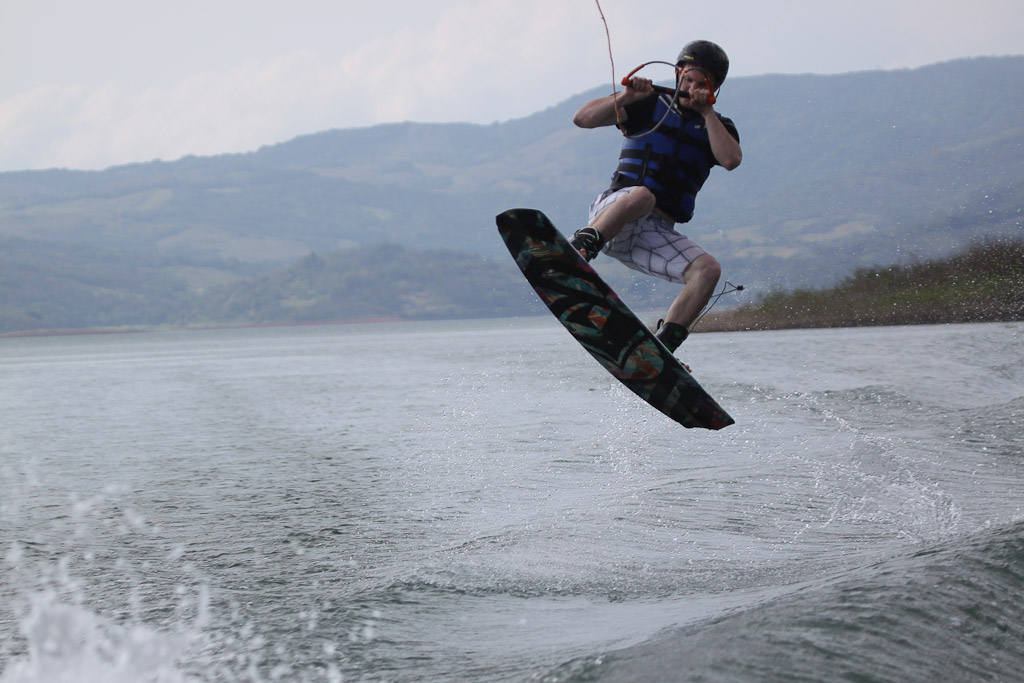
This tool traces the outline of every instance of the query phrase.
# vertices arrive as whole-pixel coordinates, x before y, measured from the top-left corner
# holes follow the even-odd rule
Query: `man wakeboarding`
[[[717,260],[685,235],[674,230],[674,224],[688,222],[693,216],[695,198],[715,165],[731,171],[741,164],[742,153],[735,124],[714,111],[715,95],[727,76],[730,61],[720,46],[706,40],[688,42],[678,56],[676,64],[677,87],[674,97],[658,92],[650,79],[634,77],[624,82],[624,90],[586,103],[574,114],[573,123],[585,129],[616,125],[626,136],[610,187],[599,195],[590,207],[588,225],[574,233],[568,242],[589,262],[602,251],[634,270],[684,285],[657,328],[656,336],[671,351],[675,351],[689,333],[689,329],[712,296],[722,272]]]

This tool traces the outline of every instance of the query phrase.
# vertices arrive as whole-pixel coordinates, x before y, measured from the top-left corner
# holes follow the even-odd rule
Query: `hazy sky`
[[[595,86],[611,82],[606,36],[593,0],[55,0],[0,0],[0,171],[60,167],[94,169],[122,163],[250,150],[306,133],[398,121],[490,123],[528,115]],[[687,40],[704,37],[720,43],[731,56],[731,77],[772,73],[833,73],[918,66],[967,56],[1024,54],[1024,3],[1019,0],[733,0],[729,2],[688,3],[677,0],[603,0],[618,75],[653,59],[672,60]]]

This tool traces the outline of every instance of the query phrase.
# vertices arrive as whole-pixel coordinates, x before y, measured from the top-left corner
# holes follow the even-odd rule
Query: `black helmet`
[[[729,59],[723,49],[715,43],[704,40],[695,40],[684,46],[677,59],[677,66],[693,65],[707,71],[714,81],[716,88],[721,86],[727,75],[729,67]]]

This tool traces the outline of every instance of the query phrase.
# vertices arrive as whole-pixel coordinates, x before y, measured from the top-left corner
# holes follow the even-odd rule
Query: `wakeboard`
[[[558,231],[542,212],[532,209],[511,209],[496,216],[499,233],[523,274],[545,304],[576,340],[619,381],[651,405],[685,427],[718,430],[734,423],[733,419],[700,385],[675,357],[636,316]]]

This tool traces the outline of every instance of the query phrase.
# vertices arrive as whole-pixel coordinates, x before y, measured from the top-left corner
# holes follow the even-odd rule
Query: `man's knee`
[[[714,257],[709,254],[706,254],[707,258],[707,262],[706,269],[707,277],[717,283],[721,276],[722,270],[720,263]]]
[[[706,253],[700,256],[691,263],[684,273],[684,279],[688,282],[695,277],[708,282],[713,286],[717,283],[721,276],[722,269],[720,264],[714,257]]]

